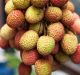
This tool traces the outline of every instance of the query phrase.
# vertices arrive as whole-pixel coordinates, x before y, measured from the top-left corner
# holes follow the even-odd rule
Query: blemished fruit
[[[58,52],[55,56],[55,58],[58,62],[63,63],[67,62],[69,60],[69,56],[66,54],[62,52]]]
[[[15,36],[16,32],[15,30],[11,28],[6,24],[0,29],[0,36],[7,40],[9,40],[13,38]]]
[[[62,22],[65,26],[70,27],[74,22],[74,18],[71,17],[73,17],[73,13],[69,10],[63,10],[63,13]]]
[[[20,42],[20,46],[22,49],[27,51],[33,49],[37,44],[38,38],[39,38],[38,34],[34,31],[32,30],[28,30],[30,31],[25,32],[21,38],[19,44]]]
[[[25,17],[27,21],[28,22],[32,24],[36,23],[42,20],[44,16],[44,11],[41,9],[37,8],[33,6],[31,6],[26,10]]]
[[[15,5],[16,8],[21,9],[26,9],[30,4],[30,0],[12,0],[14,5]]]
[[[51,65],[48,60],[42,59],[40,59],[36,61],[35,66],[35,70],[37,75],[51,75],[52,71],[52,69]]]
[[[50,0],[53,5],[56,6],[61,7],[66,4],[68,0]]]
[[[79,15],[75,12],[73,13],[74,19],[74,20],[79,19],[80,19]]]
[[[37,61],[39,57],[38,53],[36,49],[32,49],[31,51],[23,51],[22,56],[22,62],[23,60],[24,64],[29,65],[34,65],[36,61]]]
[[[61,9],[57,7],[49,6],[46,10],[45,14],[45,18],[49,21],[51,22],[55,22],[59,21],[62,17],[62,10]]]
[[[29,30],[33,30],[37,32],[38,34],[42,34],[43,30],[43,24],[40,22],[35,24],[30,24]]]
[[[72,61],[76,64],[80,64],[80,45],[79,43],[76,49],[76,51],[71,57]]]
[[[36,7],[42,8],[47,5],[47,4],[49,0],[31,0],[32,5]]]
[[[42,55],[46,55],[50,54],[55,46],[55,42],[53,38],[49,36],[41,36],[38,41],[37,44],[37,48],[38,52]]]
[[[52,52],[52,54],[57,54],[59,51],[59,43],[56,43],[54,48]]]
[[[72,12],[76,11],[75,10],[75,7],[73,3],[70,1],[68,1],[63,7],[63,9],[66,9],[71,11]]]
[[[17,28],[23,25],[24,25],[25,19],[24,14],[19,10],[15,10],[11,12],[7,17],[7,24],[12,28]]]
[[[18,32],[17,33],[15,37],[15,44],[17,49],[21,50],[19,43],[22,36],[25,32],[25,30],[22,30]]]
[[[16,9],[14,5],[13,4],[12,0],[11,0],[7,2],[5,6],[5,10],[6,14],[8,14],[14,10]]]
[[[71,27],[71,30],[77,34],[79,34],[80,36],[80,19],[76,19]]]
[[[5,39],[1,37],[0,38],[0,48],[6,48],[8,44],[8,41]]]
[[[25,63],[20,63],[18,70],[19,74],[20,75],[31,75],[32,68],[31,67],[31,66],[23,64]]]
[[[63,38],[61,43],[63,51],[67,54],[70,54],[68,55],[75,53],[76,52],[77,44],[78,46],[78,41],[77,37],[73,34],[65,34]]]
[[[48,30],[48,35],[54,38],[55,41],[57,42],[61,40],[63,38],[64,34],[65,30],[64,32],[64,27],[62,23],[58,22],[56,23],[51,23],[53,24],[49,25]]]

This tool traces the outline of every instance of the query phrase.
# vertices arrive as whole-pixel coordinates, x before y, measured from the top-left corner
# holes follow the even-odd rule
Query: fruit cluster
[[[8,1],[6,0],[5,11],[7,15],[6,22],[6,23],[0,30],[0,47],[5,48],[12,47],[10,48],[15,48],[20,51],[22,62],[19,67],[19,75],[31,75],[31,66],[34,65],[35,67],[35,69],[36,75],[51,75],[51,73],[57,69],[57,64],[64,63],[70,59],[75,63],[78,64],[80,63],[80,44],[78,44],[77,34],[78,35],[80,35],[80,19],[79,15],[75,12],[75,8],[73,2],[72,4],[71,0],[8,0]]]

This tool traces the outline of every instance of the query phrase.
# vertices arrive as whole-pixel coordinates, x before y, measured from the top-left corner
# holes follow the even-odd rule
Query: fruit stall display
[[[75,7],[71,0],[6,0],[5,3],[5,11],[7,16],[6,21],[6,23],[1,27],[0,32],[0,47],[4,49],[10,48],[14,48],[19,51],[20,51],[21,60],[22,60],[20,64],[18,69],[19,75],[31,75],[32,67],[33,64],[34,66],[36,75],[51,75],[51,73],[57,70],[60,65],[65,63],[66,62],[71,59],[73,63],[78,64],[80,64],[80,45],[78,40],[77,35],[80,35],[80,17],[75,11]]]

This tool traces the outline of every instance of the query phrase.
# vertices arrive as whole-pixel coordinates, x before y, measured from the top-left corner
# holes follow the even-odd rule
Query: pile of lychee
[[[80,63],[80,45],[77,38],[77,35],[80,35],[80,19],[79,15],[75,12],[75,8],[73,2],[72,4],[71,0],[8,0],[8,1],[6,0],[5,9],[6,15],[7,13],[6,24],[4,24],[0,30],[0,47],[5,49],[10,47],[20,51],[20,55],[22,60],[21,64],[19,66],[19,75],[31,75],[32,67],[33,64],[34,66],[36,75],[49,75],[56,70],[57,70],[58,66],[58,65],[62,64],[66,62],[70,59],[75,63],[78,64]]]

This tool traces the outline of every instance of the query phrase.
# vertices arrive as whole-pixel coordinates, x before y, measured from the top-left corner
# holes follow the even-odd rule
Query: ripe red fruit
[[[23,13],[19,10],[15,10],[11,12],[7,17],[7,23],[10,27],[15,28],[17,28],[23,25],[25,21],[25,18]]]
[[[19,75],[31,75],[31,70],[32,72],[31,66],[27,65],[23,64],[25,63],[20,63],[18,70],[19,71]]]
[[[80,64],[80,44],[78,44],[76,51],[72,56],[71,58],[74,63],[79,64]]]
[[[30,51],[23,51],[22,56],[22,61],[25,63],[23,64],[30,65],[34,65],[38,58],[38,52],[36,50],[32,50]]]

